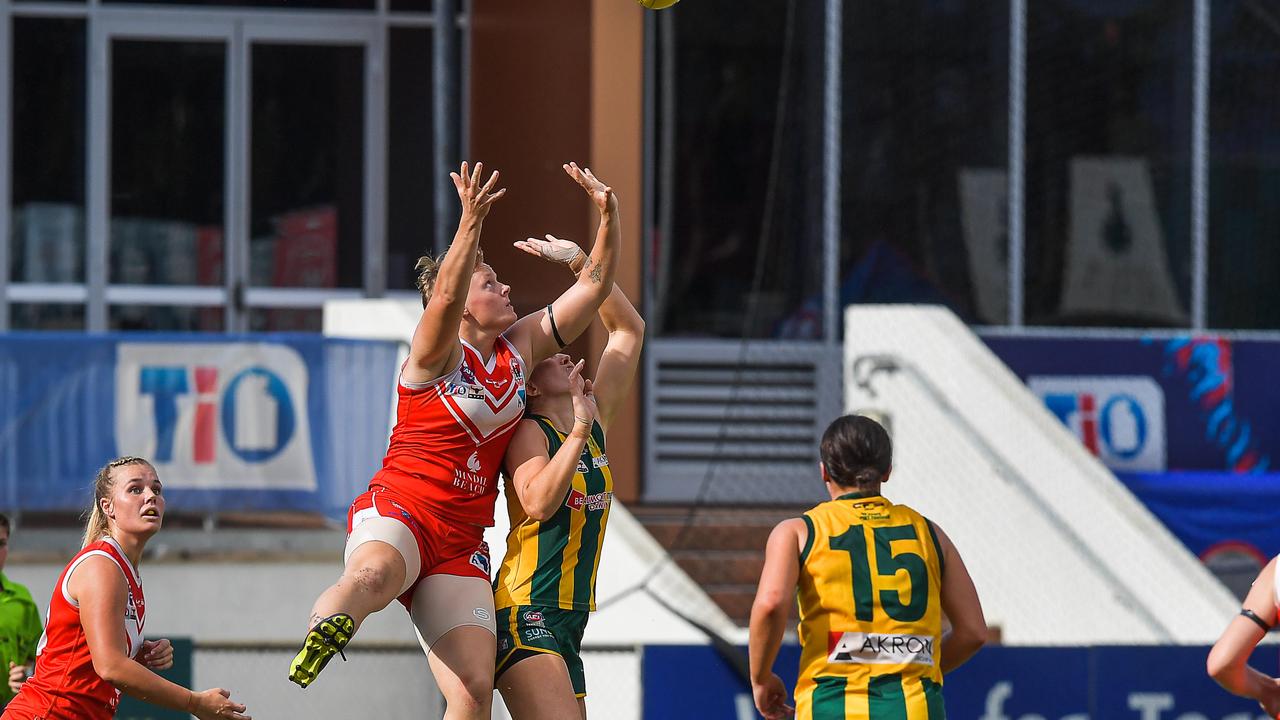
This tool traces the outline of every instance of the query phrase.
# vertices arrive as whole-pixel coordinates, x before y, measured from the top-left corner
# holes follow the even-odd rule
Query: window
[[[820,337],[822,333],[822,116],[823,50],[821,42],[824,15],[821,2],[760,3],[747,12],[730,0],[699,0],[658,16],[658,102],[662,104],[654,137],[671,139],[658,153],[653,264],[653,293],[650,315],[662,335],[741,337]]]
[[[1190,0],[1160,0],[1146,3],[1028,2],[1026,104],[1025,318],[1030,325],[1186,326],[1190,324],[1190,178],[1192,39]]]

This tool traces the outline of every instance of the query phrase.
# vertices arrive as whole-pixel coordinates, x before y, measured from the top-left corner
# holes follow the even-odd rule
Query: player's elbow
[[[753,602],[751,613],[753,621],[758,617],[763,620],[785,616],[786,610],[786,601],[779,592],[761,591],[757,595]]]
[[[988,630],[983,624],[972,623],[956,629],[956,642],[966,654],[975,653],[988,643]]]
[[[114,686],[118,686],[123,679],[122,675],[123,665],[120,657],[100,658],[94,655],[92,662],[95,673],[104,681]]]
[[[543,506],[526,507],[526,513],[530,519],[539,522],[545,522],[551,519],[554,514],[554,509]]]
[[[1219,645],[1214,645],[1208,656],[1206,662],[1206,670],[1209,676],[1220,684],[1224,684],[1238,669],[1239,661],[1234,655]]]

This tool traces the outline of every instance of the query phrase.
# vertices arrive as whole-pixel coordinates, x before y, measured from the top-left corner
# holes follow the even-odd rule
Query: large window
[[[1280,103],[1280,83],[1276,83],[1276,68],[1280,66],[1280,38],[1274,6],[1238,0],[1213,0],[1212,6],[1212,59],[1210,79],[1209,145],[1209,258],[1208,319],[1211,326],[1256,329],[1280,329],[1280,283],[1276,282],[1280,261]]]
[[[8,72],[12,90],[5,145],[12,159],[9,197],[0,212],[6,243],[0,255],[0,329],[143,329],[172,331],[319,330],[325,300],[411,290],[413,260],[434,244],[441,191],[453,206],[453,187],[437,181],[440,157],[459,154],[456,140],[437,147],[436,114],[443,109],[450,115],[446,137],[455,137],[460,103],[462,17],[438,18],[431,0],[395,1],[386,12],[375,12],[373,0],[168,2],[164,13],[108,1],[95,7],[5,5],[0,11],[0,56],[14,58]],[[294,6],[310,8],[282,23],[280,11]],[[234,12],[199,9],[208,4],[238,6]]]
[[[1191,0],[1160,0],[1138,4],[1073,1],[1028,2],[1026,103],[1026,317],[1028,324],[1140,326],[1186,326],[1190,322],[1190,264]]]
[[[85,278],[85,120],[86,24],[83,19],[14,17],[11,26],[12,50],[12,97],[10,131],[12,165],[11,190],[10,281],[17,283],[83,283]],[[69,326],[74,320],[63,310],[45,312],[14,308],[15,324],[29,328]]]
[[[733,0],[698,0],[658,18],[657,76],[670,79],[657,91],[664,109],[656,120],[656,134],[662,144],[655,195],[658,219],[652,258],[655,290],[650,316],[662,334],[737,337],[815,336],[821,334],[822,50],[823,4],[796,0],[755,4],[749,13]]]
[[[842,28],[841,215],[838,298],[841,306],[853,303],[917,302],[945,304],[971,322],[1002,323],[1007,317],[1007,237],[1004,208],[1006,202],[1008,5],[977,0],[941,3],[891,0],[845,3]]]

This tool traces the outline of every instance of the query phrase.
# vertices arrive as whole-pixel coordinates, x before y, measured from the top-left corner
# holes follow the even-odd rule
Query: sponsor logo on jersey
[[[575,511],[603,511],[609,507],[613,493],[608,491],[589,495],[572,488],[565,502],[565,506]]]
[[[481,468],[481,464],[478,457],[478,450],[470,455],[467,461],[467,467],[472,472],[480,472]]]
[[[888,664],[909,664],[934,665],[934,636],[851,632],[829,632],[828,663]]]
[[[509,378],[485,378],[483,382],[491,387],[496,391],[500,391],[509,381]]]
[[[1152,378],[1145,376],[1033,376],[1027,379],[1029,388],[1043,400],[1046,406],[1081,442],[1086,448],[1112,469],[1134,471],[1160,471],[1166,468],[1165,402],[1163,390]]]
[[[606,453],[592,458],[592,466],[597,469],[609,466],[609,461]]]
[[[475,373],[465,360],[459,369],[459,375],[465,384],[472,385],[478,385]]]
[[[446,382],[445,387],[445,393],[451,395],[474,400],[481,400],[485,398],[483,387],[461,383]]]
[[[543,614],[539,611],[535,610],[526,610],[523,614],[523,620],[525,624],[540,627],[545,627]]]
[[[577,474],[581,474],[585,475],[589,470],[585,462],[581,459],[579,459],[576,469]]]
[[[477,568],[486,574],[490,574],[490,561],[487,553],[487,549],[483,548],[474,552],[469,559],[470,564]]]

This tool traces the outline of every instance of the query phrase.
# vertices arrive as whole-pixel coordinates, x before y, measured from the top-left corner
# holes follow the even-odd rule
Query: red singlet
[[[127,581],[129,590],[124,622],[126,645],[124,652],[132,658],[142,646],[145,604],[140,576],[114,539],[107,538],[91,544],[78,553],[62,572],[49,605],[44,633],[38,644],[35,672],[5,709],[2,720],[107,720],[114,717],[121,692],[96,674],[81,622],[78,603],[72,600],[67,587],[71,576],[83,560],[95,555],[107,557],[117,565]]]
[[[526,407],[524,363],[515,347],[501,335],[495,342],[493,355],[486,364],[477,350],[461,340],[463,358],[451,373],[426,383],[398,383],[397,419],[383,467],[370,482],[370,489],[385,488],[418,503],[433,514],[447,520],[479,526],[493,526],[497,478],[505,451]]]

